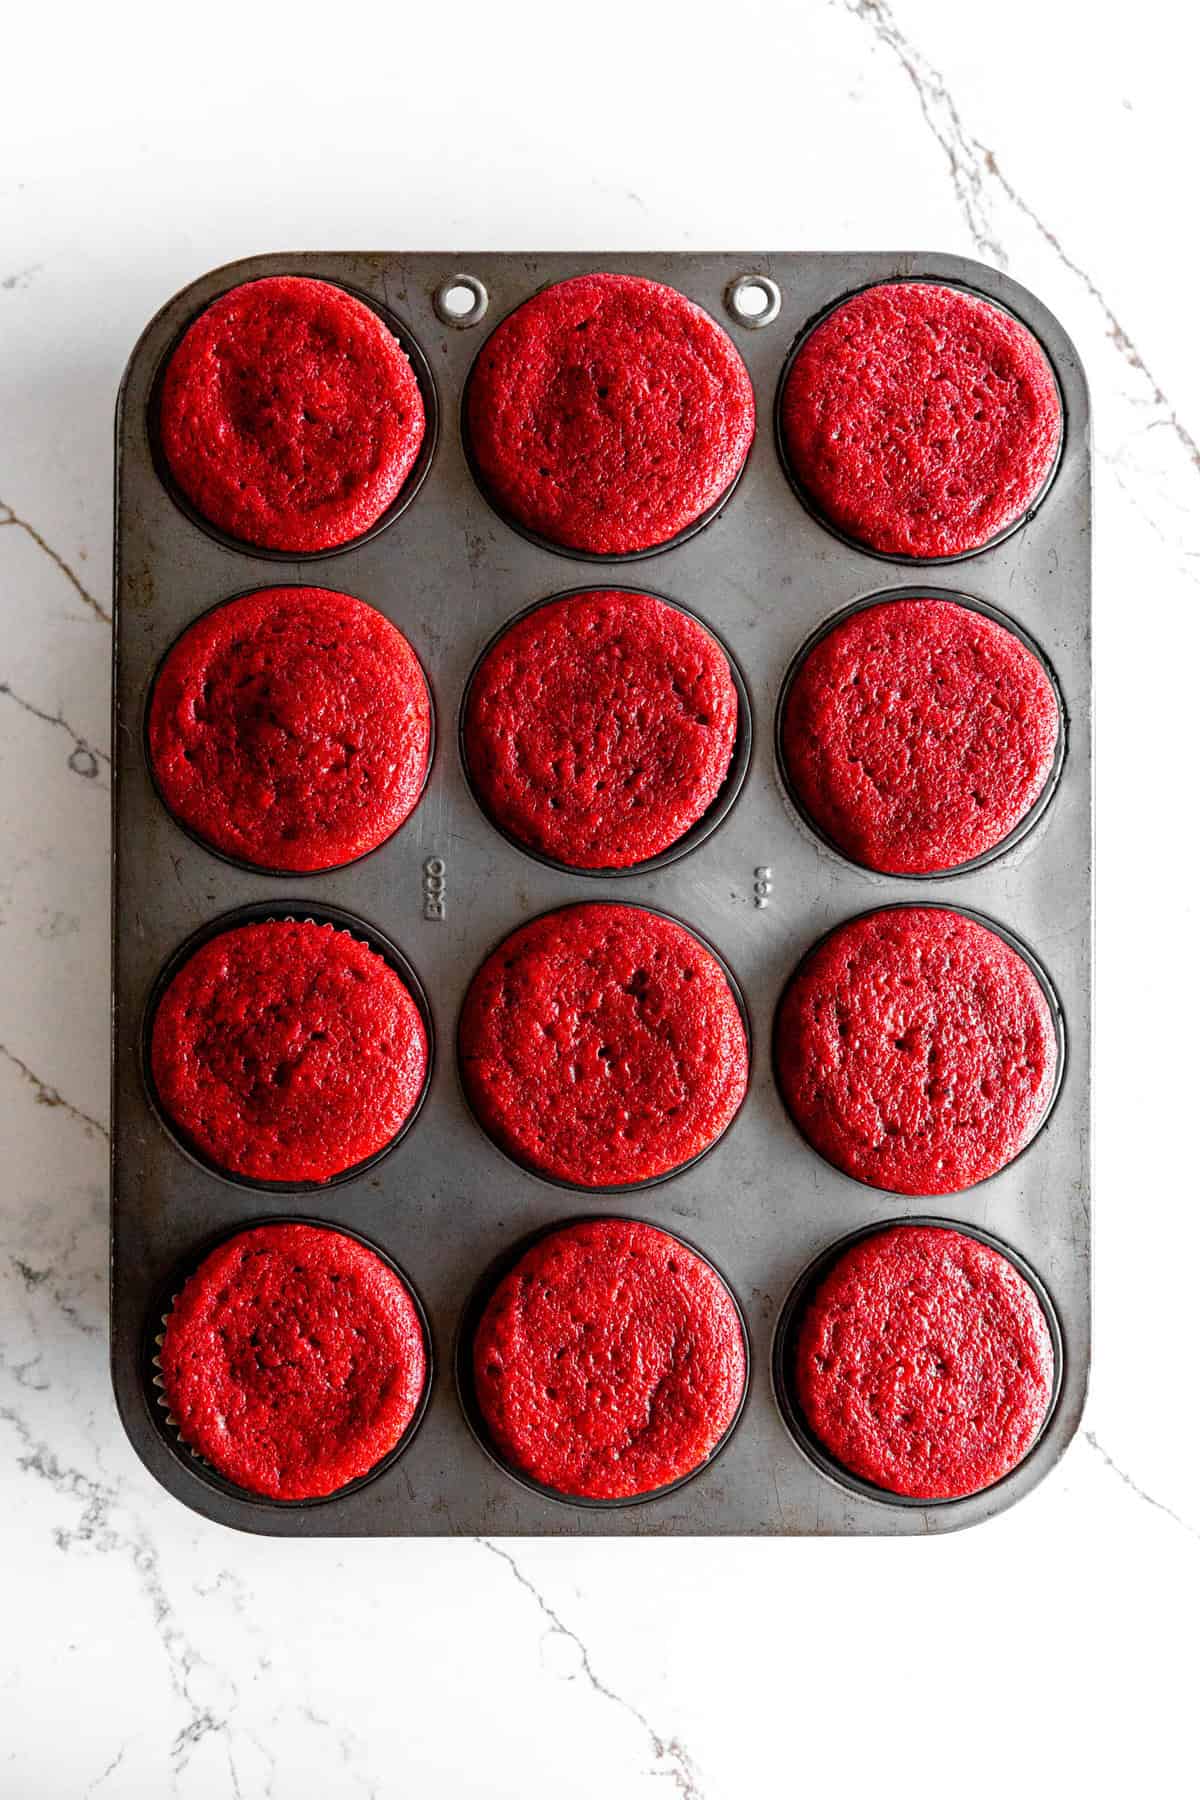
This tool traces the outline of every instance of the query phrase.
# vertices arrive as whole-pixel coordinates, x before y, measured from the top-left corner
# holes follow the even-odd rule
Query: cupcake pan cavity
[[[144,754],[149,777],[162,805],[172,816],[179,830],[210,855],[234,867],[259,876],[266,875],[284,882],[304,883],[351,867],[378,852],[409,822],[407,818],[386,838],[346,861],[318,870],[283,870],[251,862],[211,843],[174,811],[167,800],[154,767],[150,746],[150,726],[151,704],[155,685],[172,653],[196,619],[186,623],[174,641],[166,647],[147,688],[141,723]],[[327,586],[339,592],[335,583],[287,580],[282,570],[275,578],[231,594],[206,610],[208,614],[217,614],[224,605],[278,587],[295,588]],[[438,722],[435,701],[423,666],[420,673],[429,703],[429,750],[414,812],[424,796],[437,752]]]
[[[676,1180],[716,1152],[742,1118],[753,1083],[755,1044],[751,1015],[739,980],[717,946],[684,919],[661,908],[644,906],[640,909],[667,919],[689,932],[716,961],[727,981],[746,1034],[746,1051],[749,1073],[745,1094],[719,1136],[684,1162],[662,1173],[620,1185],[590,1185],[573,1182],[539,1170],[490,1137],[487,1127],[479,1120],[478,1127],[491,1141],[496,1152],[524,1171],[529,1179],[544,1183],[564,1193],[574,1193],[595,1200],[635,1195]],[[489,946],[480,961],[480,966],[502,947],[510,933],[505,933],[503,938]],[[456,1044],[461,1088],[465,1106],[473,1113],[462,1078],[461,1048]],[[619,904],[636,906],[638,902],[622,899]]]
[[[170,1279],[163,1285],[147,1319],[142,1364],[146,1403],[152,1423],[165,1446],[189,1474],[202,1481],[215,1493],[252,1506],[283,1511],[305,1510],[322,1506],[362,1490],[390,1469],[411,1445],[424,1419],[435,1380],[434,1348],[428,1318],[422,1299],[405,1270],[378,1244],[344,1224],[335,1226],[325,1219],[295,1214],[252,1218],[197,1245],[192,1253],[172,1271]],[[412,1417],[394,1446],[370,1470],[328,1494],[301,1499],[281,1499],[251,1492],[225,1476],[183,1438],[164,1394],[159,1355],[170,1311],[187,1280],[210,1253],[230,1238],[264,1225],[306,1225],[335,1231],[356,1240],[382,1260],[404,1283],[420,1324],[427,1363],[421,1393]]]
[[[889,1218],[856,1230],[831,1244],[801,1272],[783,1303],[772,1346],[771,1373],[774,1395],[781,1419],[801,1450],[826,1477],[848,1493],[895,1508],[923,1511],[964,1505],[962,1499],[926,1499],[890,1492],[844,1467],[811,1430],[795,1391],[795,1369],[799,1332],[809,1300],[845,1252],[861,1241],[898,1225],[940,1228],[973,1238],[1004,1256],[1027,1282],[1039,1302],[1049,1330],[1054,1359],[1053,1382],[1045,1418],[1025,1456],[1009,1472],[970,1498],[997,1493],[1015,1480],[1053,1426],[1065,1379],[1064,1335],[1055,1303],[1036,1269],[1011,1246],[989,1232],[951,1215],[913,1215]]]
[[[752,1343],[741,1301],[723,1271],[680,1231],[634,1213],[587,1212],[554,1220],[507,1247],[482,1274],[467,1298],[454,1337],[452,1355],[455,1386],[462,1413],[479,1447],[507,1478],[533,1494],[566,1508],[597,1512],[619,1512],[626,1509],[649,1507],[676,1494],[709,1470],[734,1440],[746,1405],[752,1382]],[[520,1259],[542,1239],[568,1227],[612,1216],[651,1225],[668,1233],[709,1266],[722,1281],[732,1300],[740,1322],[746,1361],[746,1382],[732,1418],[706,1459],[694,1469],[666,1485],[646,1493],[611,1499],[568,1496],[548,1487],[507,1461],[493,1440],[476,1394],[473,1361],[474,1340],[493,1292]]]
[[[436,1049],[432,1012],[422,982],[403,952],[385,935],[351,913],[339,908],[285,901],[244,905],[211,921],[189,936],[165,962],[153,985],[144,1010],[141,1031],[141,1065],[146,1096],[163,1129],[183,1154],[215,1178],[256,1194],[316,1194],[367,1175],[401,1143],[418,1118],[430,1089]],[[323,1180],[278,1182],[254,1178],[221,1167],[190,1139],[161,1102],[151,1067],[151,1041],[156,1007],[175,976],[204,944],[221,934],[243,926],[273,921],[299,921],[331,926],[370,946],[398,975],[411,996],[425,1030],[427,1045],[426,1071],[418,1096],[398,1132],[371,1156]]]
[[[1054,1035],[1055,1057],[1052,1082],[1046,1103],[1027,1142],[1000,1169],[973,1182],[970,1186],[938,1195],[907,1196],[891,1188],[878,1187],[841,1170],[842,1178],[888,1201],[934,1199],[948,1205],[992,1182],[1031,1151],[1055,1112],[1067,1072],[1068,1044],[1064,1010],[1054,982],[1043,962],[1027,942],[1001,921],[975,909],[936,899],[921,898],[865,908],[864,913],[903,911],[908,907],[954,912],[985,928],[1025,961],[1033,973],[1047,1003]],[[782,1089],[777,1059],[778,1023],[785,996],[806,960],[843,925],[853,922],[846,918],[813,942],[788,976],[776,1005],[772,1034],[771,1057],[777,1085]],[[826,1160],[821,1152],[809,1145],[811,1153]],[[798,1122],[792,1121],[798,1135],[804,1137]],[[781,1090],[780,1103],[787,1109]]]
[[[911,882],[943,881],[980,870],[1013,850],[1034,830],[1053,800],[1067,757],[1067,716],[1061,685],[1053,666],[1043,649],[1015,619],[1001,609],[967,593],[943,588],[931,583],[921,586],[899,586],[868,595],[841,608],[818,626],[797,651],[780,686],[774,721],[774,747],[778,776],[788,801],[808,830],[834,853],[865,873],[876,874],[878,879]],[[912,872],[899,876],[884,876],[857,861],[813,819],[793,783],[784,754],[784,719],[789,693],[808,656],[828,635],[853,614],[898,601],[929,599],[942,601],[980,613],[1012,634],[1038,659],[1048,679],[1058,707],[1059,725],[1053,760],[1044,785],[1021,819],[998,843],[974,857],[940,871]]]
[[[154,1475],[185,1504],[232,1526],[279,1535],[907,1535],[951,1530],[1001,1512],[1051,1468],[1078,1426],[1086,1387],[1090,1329],[1090,452],[1087,390],[1075,351],[1052,315],[1005,276],[957,257],[907,254],[477,255],[462,252],[262,256],[207,275],[166,305],[144,332],[126,373],[118,414],[114,781],[113,1380],[126,1431]],[[819,936],[854,915],[896,902],[949,905],[984,914],[1028,945],[1058,995],[1069,1045],[1053,1115],[1021,1156],[984,1184],[936,1202],[939,1221],[995,1237],[1044,1284],[1058,1356],[1058,1399],[1035,1447],[1003,1482],[963,1501],[905,1504],[825,1472],[780,1409],[769,1371],[796,1277],[848,1234],[929,1215],[930,1203],[869,1190],[825,1164],[801,1141],[777,1094],[768,1047],[776,1005],[795,966]],[[404,494],[377,528],[301,576],[373,603],[404,632],[425,669],[442,729],[425,793],[403,829],[360,862],[321,875],[276,877],[229,864],[186,835],[161,805],[144,756],[143,725],[150,684],[165,651],[201,612],[241,591],[295,579],[298,564],[221,539],[182,508],[161,481],[148,427],[157,372],[182,330],[210,300],[241,281],[291,272],[340,283],[394,317],[423,383],[435,369],[442,435],[429,388],[427,441]],[[472,975],[499,940],[542,911],[603,898],[668,912],[711,944],[735,973],[759,1050],[737,1124],[701,1160],[637,1194],[602,1198],[532,1177],[500,1153],[475,1123],[460,1090],[454,1053],[459,1009]],[[656,553],[653,573],[538,546],[501,520],[476,485],[457,428],[465,379],[490,327],[541,286],[600,268],[647,276],[678,288],[726,326],[755,383],[759,432],[740,479],[709,524]],[[470,1298],[530,1234],[601,1211],[639,1217],[685,1240],[716,1266],[743,1307],[753,1370],[740,1417],[718,1454],[684,1483],[629,1505],[564,1502],[511,1477],[479,1444],[456,1393],[454,1348]],[[738,748],[749,767],[717,831],[620,877],[565,871],[514,847],[480,813],[452,741],[468,678],[489,641],[524,608],[573,588],[642,587],[699,616],[727,647],[761,730]],[[914,277],[963,284],[1010,308],[1044,344],[1064,395],[1065,431],[1057,470],[1031,517],[949,579],[845,544],[798,501],[772,436],[771,415],[783,370],[798,339],[830,305],[866,284]],[[854,602],[958,588],[1034,641],[1057,678],[1069,740],[1044,802],[995,855],[945,877],[891,878],[860,869],[805,829],[788,800],[768,727],[798,650]],[[434,1059],[426,1097],[394,1148],[319,1194],[247,1189],[194,1161],[157,1119],[143,1073],[143,1024],[160,972],[194,933],[224,928],[234,915],[327,918],[412,960],[414,998],[428,1002]],[[218,1238],[254,1223],[312,1213],[395,1259],[427,1308],[435,1369],[424,1419],[370,1477],[318,1503],[264,1503],[200,1470],[156,1416],[152,1340],[180,1278]],[[738,324],[724,296],[744,271],[764,273],[780,288],[780,314],[763,327]],[[443,321],[434,296],[464,273],[487,289],[487,317],[473,327]]]
[[[808,320],[790,348],[775,390],[772,415],[776,448],[780,462],[798,500],[827,531],[849,549],[878,562],[909,570],[932,569],[964,562],[989,553],[1026,528],[1051,491],[1062,466],[1066,436],[1071,427],[1067,417],[1069,403],[1059,360],[1037,314],[1061,336],[1061,327],[1035,303],[1031,310],[1024,302],[1033,298],[1000,276],[998,271],[960,259],[931,257],[905,258],[914,270],[870,277],[835,295]],[[1061,408],[1060,434],[1054,456],[1026,511],[980,545],[943,555],[908,555],[878,549],[848,533],[825,514],[794,468],[786,444],[783,420],[783,403],[787,381],[802,345],[812,332],[843,305],[871,287],[887,282],[922,283],[960,289],[1009,313],[1029,330],[1046,356],[1056,380]],[[964,271],[961,276],[933,272],[935,264],[958,262]],[[1001,294],[1001,286],[1013,291],[1013,299]],[[1085,424],[1090,439],[1090,421]]]
[[[465,684],[458,720],[459,751],[464,779],[489,824],[522,854],[573,879],[606,881],[648,875],[671,864],[706,842],[728,816],[739,795],[749,769],[753,746],[753,712],[747,683],[729,644],[694,610],[650,588],[626,588],[629,593],[650,595],[692,618],[714,638],[726,656],[738,703],[738,721],[730,764],[722,785],[711,805],[671,846],[630,866],[605,868],[575,868],[524,842],[493,816],[472,774],[466,744],[466,713],[471,686],[489,654],[514,626],[546,605],[600,591],[620,591],[620,584],[606,582],[601,578],[592,584],[553,593],[512,615],[482,648]]]
[[[158,478],[180,512],[195,526],[229,550],[264,563],[287,564],[294,568],[320,562],[360,547],[384,531],[408,508],[424,481],[436,453],[440,426],[439,394],[423,347],[385,301],[348,280],[300,266],[306,258],[289,259],[287,269],[252,268],[201,294],[194,288],[184,291],[194,297],[191,309],[178,319],[174,332],[159,353],[145,408],[146,441]],[[160,405],[163,382],[172,357],[187,332],[209,305],[232,287],[271,274],[301,274],[336,285],[371,309],[396,339],[414,371],[425,412],[425,429],[418,453],[399,493],[364,532],[330,548],[308,551],[284,550],[256,546],[236,537],[208,518],[176,482],[161,441]],[[149,333],[177,302],[172,302],[158,315],[140,341],[135,358]],[[126,372],[126,382],[132,370],[132,361]],[[332,579],[324,585],[337,586]]]

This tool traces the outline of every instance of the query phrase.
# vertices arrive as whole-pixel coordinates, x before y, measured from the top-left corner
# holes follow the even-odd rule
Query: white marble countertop
[[[1115,11],[1012,0],[1001,14],[937,0],[743,0],[740,5],[489,6],[466,0],[454,9],[275,10],[261,25],[252,7],[25,9],[6,28],[0,78],[0,1105],[8,1175],[0,1202],[0,1475],[8,1618],[0,1660],[0,1793],[25,1800],[232,1795],[248,1800],[397,1794],[518,1800],[677,1794],[711,1800],[824,1784],[908,1796],[1190,1791],[1200,1539],[1192,1286],[1200,1233],[1190,1149],[1196,1003],[1195,882],[1171,848],[1195,817],[1193,673],[1200,653],[1200,364],[1194,355],[1194,234],[1180,201],[1194,160],[1193,57],[1172,0]],[[126,354],[151,311],[200,270],[258,249],[385,246],[507,248],[533,242],[566,248],[937,247],[1000,263],[1047,301],[1082,349],[1095,395],[1100,805],[1097,1340],[1089,1415],[1063,1463],[1032,1497],[984,1529],[936,1541],[285,1542],[239,1537],[200,1521],[155,1486],[123,1440],[105,1363],[111,407]]]

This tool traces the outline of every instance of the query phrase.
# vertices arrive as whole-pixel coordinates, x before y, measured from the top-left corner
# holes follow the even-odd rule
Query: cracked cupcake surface
[[[253,1493],[285,1501],[325,1496],[365,1474],[396,1446],[415,1415],[426,1382],[427,1360],[422,1326],[410,1292],[398,1273],[359,1241],[334,1230],[285,1222],[244,1231],[216,1248],[189,1278],[167,1317],[160,1355],[162,1390],[182,1440],[225,1477]]]
[[[845,1250],[807,1304],[797,1337],[794,1376],[796,1398],[813,1435],[845,1469],[891,1492],[923,1499],[953,1499],[976,1492],[1002,1478],[1024,1457],[1041,1428],[1053,1396],[1055,1352],[1040,1300],[1007,1257],[963,1233],[939,1227],[900,1226],[874,1234]]]
[[[306,872],[339,866],[380,845],[409,817],[419,797],[431,754],[431,712],[427,686],[418,660],[404,636],[376,609],[353,597],[322,588],[281,587],[246,595],[212,610],[190,627],[168,655],[155,683],[148,720],[149,755],[164,802],[182,823],[219,851],[261,867]]]
[[[988,927],[953,910],[906,905],[863,915],[837,928],[804,959],[785,992],[776,1021],[775,1056],[779,1085],[787,1107],[809,1143],[835,1166],[871,1186],[911,1195],[939,1195],[969,1187],[1005,1166],[1034,1136],[1052,1099],[1057,1073],[1057,1043],[1052,1011],[1032,966]]]
[[[780,402],[780,430],[791,471],[821,514],[848,536],[882,554],[918,558],[953,556],[980,549],[1023,517],[1037,499],[1055,463],[1062,432],[1062,408],[1054,373],[1040,344],[1023,324],[979,295],[931,282],[880,283],[837,305],[802,342],[788,374]]]
[[[420,388],[409,360],[381,319],[365,303],[332,284],[306,277],[266,277],[236,287],[212,303],[189,328],[172,356],[163,379],[159,419],[161,448],[176,484],[202,515],[221,530],[256,547],[303,553],[334,549],[367,531],[397,498],[417,459],[427,423]]]
[[[976,610],[935,597],[888,601],[858,610],[834,626],[807,655],[790,685],[781,720],[781,752],[796,798],[816,825],[850,857],[877,871],[899,874],[929,873],[952,868],[990,851],[1018,826],[1042,792],[1053,766],[1061,721],[1054,687],[1040,659],[1003,625]]]
[[[483,1420],[501,1457],[534,1480],[574,1498],[617,1499],[650,1493],[693,1472],[709,1457],[735,1418],[746,1382],[746,1358],[740,1318],[730,1293],[712,1267],[675,1238],[643,1223],[609,1219],[583,1222],[552,1232],[527,1250],[490,1297],[474,1339],[474,1385]]]
[[[567,548],[603,555],[637,553],[670,541],[718,502],[742,469],[754,434],[754,397],[749,375],[727,334],[709,315],[677,291],[651,280],[601,272],[560,282],[523,303],[490,335],[472,372],[466,393],[466,427],[477,470],[499,508],[522,527]]]
[[[426,1033],[416,1003],[399,976],[379,954],[344,930],[310,921],[272,920],[226,930],[202,945],[173,976],[156,1009],[151,1035],[151,1070],[158,1099],[167,1114],[199,1153],[231,1174],[269,1182],[325,1181],[381,1151],[403,1127],[421,1094],[428,1061]]]
[[[738,699],[727,657],[712,635],[685,613],[652,595],[599,589],[549,602],[517,621],[489,651],[472,682],[466,705],[464,739],[471,777],[490,816],[528,847],[577,868],[628,867],[671,848],[716,801],[730,767],[738,728]]]
[[[485,1131],[514,1158],[550,1178],[589,1187],[618,1186],[658,1178],[688,1162],[715,1142],[731,1122],[745,1093],[748,1073],[748,1040],[735,996],[717,959],[677,922],[627,905],[595,903],[570,907],[533,920],[507,938],[476,973],[464,1002],[459,1031],[460,1066],[468,1098]]]

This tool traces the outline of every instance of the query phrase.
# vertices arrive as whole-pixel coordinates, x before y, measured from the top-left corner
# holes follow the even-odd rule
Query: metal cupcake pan
[[[112,1196],[112,1369],[119,1410],[138,1453],[166,1488],[202,1514],[245,1529],[281,1535],[898,1535],[951,1530],[1003,1511],[1048,1472],[1079,1425],[1090,1348],[1090,1015],[1091,981],[1090,435],[1086,385],[1073,347],[1052,315],[1004,275],[957,257],[903,253],[265,255],[208,274],[168,303],[146,329],[128,368],[118,408],[114,742],[114,1038]],[[541,548],[503,522],[477,486],[457,431],[464,381],[489,329],[538,287],[598,268],[649,276],[679,288],[725,324],[754,379],[759,431],[742,477],[705,526],[657,553],[647,589],[698,615],[728,648],[745,684],[747,718],[772,719],[797,651],[847,605],[920,588],[925,564],[879,558],[842,541],[800,504],[772,437],[772,415],[785,363],[810,322],[840,298],[878,280],[924,278],[965,284],[1015,312],[1044,344],[1063,392],[1065,433],[1054,481],[1021,526],[969,560],[968,598],[1016,623],[1055,671],[1071,733],[1057,783],[1035,820],[991,858],[942,878],[885,878],[849,863],[796,818],[766,730],[747,744],[748,770],[717,829],[679,856],[620,875],[581,875],[542,862],[506,840],[482,814],[466,780],[454,730],[469,677],[486,645],[517,613],[570,589],[640,585],[635,567]],[[869,1189],[825,1164],[799,1137],[778,1096],[768,1053],[756,1056],[742,1114],[709,1154],[655,1185],[622,1197],[570,1190],[518,1168],[479,1129],[460,1091],[454,1050],[458,1013],[470,978],[498,939],[551,907],[602,899],[661,908],[708,941],[735,975],[761,1053],[788,977],[817,938],[850,916],[896,902],[948,904],[987,915],[1029,947],[1058,997],[1070,1045],[1053,1114],[1021,1157],[983,1184],[936,1201],[940,1219],[995,1238],[1033,1271],[1061,1337],[1060,1396],[1036,1446],[1003,1483],[960,1502],[903,1505],[828,1476],[779,1412],[770,1371],[781,1315],[800,1275],[846,1235],[929,1213],[929,1203]],[[154,672],[178,634],[207,608],[242,591],[300,580],[351,592],[381,609],[409,637],[427,675],[441,729],[426,793],[405,826],[363,860],[319,876],[271,876],[222,860],[174,823],[157,796],[144,753],[144,713]],[[720,1271],[744,1311],[753,1371],[741,1415],[717,1455],[685,1483],[633,1505],[588,1507],[537,1492],[502,1469],[477,1441],[456,1393],[454,1344],[480,1279],[534,1233],[600,1211],[643,1218],[691,1244]],[[349,1179],[308,1191],[247,1188],[202,1165],[159,1122],[143,1072],[143,1021],[161,971],[185,941],[244,908],[368,926],[412,974],[435,1047],[427,1094],[400,1142]],[[443,426],[418,483],[367,536],[327,556],[278,557],[224,541],[181,508],[159,476],[148,418],[162,359],[203,305],[238,282],[289,271],[334,281],[365,297],[424,353]],[[156,1419],[149,1344],[178,1274],[229,1231],[300,1215],[356,1233],[397,1263],[423,1301],[435,1355],[430,1401],[396,1457],[350,1488],[312,1505],[256,1501],[198,1466]],[[486,289],[488,309],[474,326],[445,320],[438,297],[462,274]],[[746,274],[779,288],[778,316],[740,323],[731,299]],[[944,569],[931,568],[928,593],[947,592]]]

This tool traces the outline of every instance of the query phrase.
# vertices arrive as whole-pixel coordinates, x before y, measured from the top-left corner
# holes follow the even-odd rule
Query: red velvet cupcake
[[[959,555],[980,549],[1018,522],[1034,505],[1055,464],[1062,433],[1062,406],[1053,370],[1039,343],[1024,325],[979,294],[930,282],[897,282],[874,286],[837,305],[804,339],[787,374],[780,405],[781,436],[791,471],[819,511],[844,534],[883,555],[924,559]]]
[[[380,612],[351,596],[316,587],[267,589],[228,602],[201,617],[173,646],[156,680],[149,713],[148,740],[152,767],[164,801],[180,822],[220,852],[268,869],[309,872],[343,865],[381,844],[409,817],[422,790],[431,752],[431,708],[423,671],[407,640]]]
[[[795,1396],[811,1432],[837,1462],[855,1475],[895,1494],[930,1500],[960,1499],[998,1481],[1021,1461],[1038,1435],[1052,1401],[1055,1373],[1053,1342],[1041,1303],[1009,1259],[968,1235],[940,1227],[897,1226],[862,1239],[840,1257],[807,1303],[796,1340]]]
[[[466,394],[466,427],[476,468],[495,504],[518,525],[564,548],[606,556],[643,552],[669,542],[716,506],[741,471],[755,431],[754,395],[748,372],[728,336],[709,315],[674,289],[640,277],[601,273],[574,278],[545,289],[516,309],[493,331],[472,372]]]
[[[383,1150],[402,1129],[420,1098],[429,1061],[426,1034],[416,1002],[394,969],[371,947],[332,925],[279,919],[235,927],[208,940],[177,970],[158,1003],[151,1031],[151,1070],[159,1104],[199,1154],[234,1176],[267,1182],[302,1183],[326,1181]]]
[[[397,498],[416,461],[426,429],[423,401],[411,364],[391,332],[368,306],[339,287],[314,279],[284,276],[252,281],[229,291],[211,304],[189,328],[168,364],[162,386],[159,422],[161,447],[172,476],[186,497],[211,524],[254,547],[307,554],[336,548],[367,531]]]
[[[691,617],[652,595],[601,589],[548,602],[520,618],[487,653],[471,684],[464,716],[464,744],[469,771],[482,803],[494,820],[529,848],[578,869],[627,868],[670,849],[699,821],[717,799],[730,767],[738,728],[738,697],[726,655],[713,637]]]
[[[949,870],[987,853],[1014,831],[1042,793],[1053,766],[1061,724],[1054,687],[1042,662],[1020,639],[988,615],[948,600],[917,598],[887,601],[849,613],[817,642],[798,669],[787,693],[781,719],[780,748],[795,799],[817,827],[853,860],[887,874],[926,874]]]
[[[213,1251],[188,1280],[166,1320],[159,1358],[160,1384],[178,1435],[218,1473],[252,1493],[281,1501],[325,1497],[366,1474],[398,1444],[415,1416],[428,1376],[425,1336],[411,1293],[398,1273],[362,1243],[335,1230],[285,1222],[240,1232]]]
[[[676,1239],[641,1222],[605,1219],[574,1224],[541,1238],[500,1282],[483,1313],[474,1341],[474,1385],[483,1420],[501,1458],[530,1478],[569,1497],[609,1501],[649,1494],[691,1474],[707,1460],[733,1422],[743,1397],[747,1373],[744,1336],[736,1303],[712,1267]]]
[[[1053,1015],[1037,976],[1027,960],[988,927],[951,909],[905,906],[865,914],[836,928],[803,959],[780,1004],[775,1033],[776,1070],[784,1101],[808,1142],[834,1166],[872,1186],[903,1194],[933,1195],[962,1190],[996,1172],[1014,1158],[1036,1133],[1054,1096],[1058,1051]]]
[[[555,1180],[587,1187],[613,1187],[654,1180],[680,1167],[714,1144],[737,1113],[748,1081],[748,1040],[737,1001],[720,963],[681,924],[636,906],[586,903],[543,915],[513,933],[483,964],[468,989],[459,1028],[460,1065],[468,1099],[485,1131],[516,1160]]]

